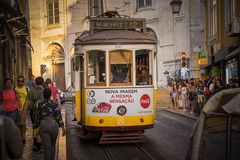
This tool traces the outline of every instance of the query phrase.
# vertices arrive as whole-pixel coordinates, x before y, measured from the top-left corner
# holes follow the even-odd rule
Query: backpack
[[[33,101],[33,103],[30,107],[29,105],[29,108],[32,113],[33,121],[33,128],[38,128],[40,123],[39,122],[40,120],[39,119],[38,108],[39,104],[43,99],[43,89],[35,88],[37,89],[32,89],[29,93],[30,95],[29,96],[31,97],[31,101]]]

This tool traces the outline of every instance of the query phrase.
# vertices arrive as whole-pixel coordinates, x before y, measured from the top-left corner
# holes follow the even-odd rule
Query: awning
[[[240,47],[239,47],[226,56],[226,59],[229,59],[235,56],[239,53],[240,53]]]
[[[11,28],[12,27],[16,28],[18,30],[25,31],[23,32],[28,33],[28,27],[26,19],[23,13],[22,14],[20,10],[17,6],[19,5],[11,6],[11,4],[4,1],[0,1],[0,7],[1,13],[2,13],[0,17],[2,22],[3,20],[6,25],[7,23],[7,27]],[[6,16],[7,15],[9,16]]]

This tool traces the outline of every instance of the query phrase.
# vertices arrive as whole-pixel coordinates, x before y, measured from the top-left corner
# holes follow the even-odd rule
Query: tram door
[[[79,78],[80,82],[80,103],[81,107],[80,107],[81,109],[80,110],[81,118],[80,116],[80,121],[83,122],[83,104],[84,106],[83,98],[83,94],[84,80],[84,60],[83,56],[81,56],[79,57],[80,65],[80,69],[79,67],[80,71],[80,80]]]
[[[64,91],[65,89],[65,76],[64,78],[65,74],[64,63],[59,63],[54,65],[55,67],[54,78],[56,79],[54,79],[56,83],[56,87],[61,90]]]

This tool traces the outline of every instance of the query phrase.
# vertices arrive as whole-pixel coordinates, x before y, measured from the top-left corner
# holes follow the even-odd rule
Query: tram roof
[[[83,45],[102,44],[114,44],[118,43],[125,44],[155,44],[157,43],[157,39],[153,36],[146,34],[143,33],[139,31],[129,30],[104,30],[102,31],[98,31],[91,35],[90,32],[88,32],[79,36],[75,41],[74,45]]]

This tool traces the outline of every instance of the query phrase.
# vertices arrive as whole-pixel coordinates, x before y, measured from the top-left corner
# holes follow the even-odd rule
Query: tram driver
[[[128,72],[129,68],[129,65],[127,64],[111,64],[111,83],[125,83],[129,82]]]

